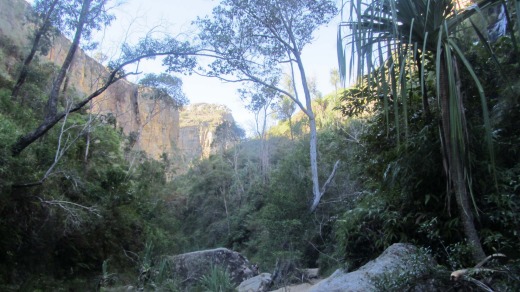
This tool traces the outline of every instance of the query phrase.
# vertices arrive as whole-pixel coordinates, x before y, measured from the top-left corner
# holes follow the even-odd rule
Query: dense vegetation
[[[254,138],[244,139],[242,130],[233,125],[224,124],[218,128],[216,141],[222,145],[209,158],[198,161],[187,171],[168,181],[165,176],[177,168],[166,154],[160,161],[147,158],[144,153],[132,151],[132,137],[125,136],[112,118],[94,119],[86,109],[69,115],[19,155],[12,155],[12,148],[20,136],[35,128],[45,115],[44,108],[53,74],[59,71],[57,66],[36,61],[31,64],[24,84],[17,94],[23,98],[13,99],[14,76],[0,75],[0,286],[3,290],[54,290],[65,287],[90,290],[129,283],[150,289],[159,287],[176,291],[176,283],[165,271],[163,256],[222,246],[241,252],[264,271],[278,271],[284,276],[275,280],[277,285],[292,281],[291,274],[304,267],[319,267],[324,275],[338,268],[354,269],[374,258],[394,242],[410,242],[422,247],[437,259],[439,283],[447,289],[475,289],[472,283],[449,283],[449,273],[456,269],[471,267],[476,265],[458,213],[457,204],[448,185],[443,162],[440,106],[436,97],[435,64],[431,55],[424,65],[430,114],[424,114],[421,70],[410,70],[404,78],[410,86],[406,99],[384,96],[376,84],[383,84],[380,74],[368,74],[356,85],[312,100],[318,133],[319,179],[325,181],[336,160],[341,160],[339,169],[316,210],[308,212],[313,198],[309,153],[309,120],[305,114],[284,111],[288,101],[283,99],[273,107],[280,118],[278,125]],[[506,263],[492,262],[489,267],[501,272],[470,275],[488,284],[512,291],[519,288],[520,228],[520,57],[515,39],[520,36],[513,31],[485,44],[475,33],[475,40],[458,39],[458,45],[470,63],[485,92],[492,136],[493,153],[483,141],[487,130],[478,87],[469,74],[461,74],[461,85],[467,129],[467,152],[472,203],[475,207],[475,223],[485,254],[502,253],[509,257]],[[0,44],[0,62],[11,57],[22,59],[25,51],[3,38]],[[209,289],[211,282],[209,274],[200,285]],[[63,99],[57,109],[64,109],[68,105]],[[180,82],[176,79],[168,79],[171,86]]]

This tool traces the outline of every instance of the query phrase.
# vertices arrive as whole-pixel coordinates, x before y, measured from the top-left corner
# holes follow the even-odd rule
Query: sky
[[[198,16],[202,17],[211,13],[212,8],[218,4],[219,0],[126,0],[125,3],[113,9],[116,19],[111,26],[99,34],[100,48],[101,52],[111,58],[115,58],[121,45],[125,40],[133,41],[145,35],[152,29],[158,33],[166,33],[183,37],[195,32],[190,23]],[[183,81],[183,89],[191,104],[201,102],[223,104],[230,108],[235,119],[243,129],[250,133],[254,131],[254,115],[245,108],[245,104],[240,99],[237,92],[237,84],[221,82],[217,79],[197,76],[188,76],[178,75]],[[333,91],[333,86],[330,82],[330,70],[337,68],[336,41],[338,17],[328,25],[323,27],[314,34],[315,40],[303,50],[302,55],[308,78],[316,78],[318,90],[323,94],[327,94]],[[157,63],[140,64],[140,69],[146,73],[160,73],[160,69]]]

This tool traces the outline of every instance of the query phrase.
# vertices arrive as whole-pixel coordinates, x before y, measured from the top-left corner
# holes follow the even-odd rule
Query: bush
[[[232,292],[236,290],[231,280],[230,274],[227,270],[215,265],[210,267],[209,273],[201,277],[199,283],[199,287],[200,291],[222,292]]]

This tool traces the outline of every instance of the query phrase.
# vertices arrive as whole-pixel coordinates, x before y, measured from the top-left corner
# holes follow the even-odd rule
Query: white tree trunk
[[[313,202],[310,209],[312,213],[316,208],[320,201],[322,195],[319,188],[320,187],[318,173],[317,150],[317,135],[316,124],[314,116],[309,117],[310,130],[310,155],[311,173],[313,185]]]

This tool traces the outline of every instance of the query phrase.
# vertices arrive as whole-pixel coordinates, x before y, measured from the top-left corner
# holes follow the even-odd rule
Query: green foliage
[[[100,277],[99,284],[99,285],[101,289],[114,285],[115,281],[117,277],[115,273],[110,273],[109,270],[109,259],[103,261],[102,266],[102,273]]]
[[[307,171],[300,173],[304,169],[299,169],[297,161],[302,162],[306,160],[302,153],[298,151],[295,157],[288,157],[283,160],[271,177],[270,186],[267,190],[264,205],[259,211],[255,218],[250,221],[250,226],[253,232],[252,239],[247,245],[258,250],[254,259],[262,262],[266,267],[273,266],[277,259],[300,261],[303,257],[303,252],[306,245],[306,240],[310,240],[311,230],[306,230],[310,225],[310,219],[307,215],[308,202],[310,198],[302,198],[302,194],[308,193],[310,186],[310,181],[306,175]]]
[[[27,68],[28,72],[25,85],[21,88],[19,95],[21,105],[30,107],[33,111],[39,115],[43,115],[43,109],[48,96],[48,90],[52,84],[53,78],[60,68],[54,64],[45,62],[40,62],[36,56],[35,59]]]
[[[212,147],[219,150],[221,152],[230,148],[237,145],[239,142],[245,138],[245,131],[241,128],[233,121],[224,121],[218,125],[215,130],[215,137],[212,143]]]
[[[365,98],[374,105],[368,112],[373,114],[364,128],[358,149],[354,153],[355,164],[362,166],[358,175],[363,179],[363,187],[373,193],[360,198],[354,209],[346,212],[336,225],[341,254],[353,265],[360,264],[375,256],[391,243],[399,241],[411,241],[431,247],[441,262],[451,267],[470,266],[472,262],[467,253],[460,250],[451,250],[462,240],[460,222],[450,214],[455,209],[454,202],[447,197],[443,177],[439,175],[443,170],[439,151],[440,143],[436,117],[438,113],[437,108],[432,108],[433,120],[429,122],[421,120],[421,108],[407,107],[408,113],[399,117],[399,124],[407,115],[409,128],[408,138],[399,147],[397,142],[402,134],[397,129],[391,105],[386,111],[385,101],[368,92],[360,97],[353,94],[351,98]],[[496,154],[504,169],[498,171],[499,191],[494,188],[495,184],[489,170],[491,162],[481,138],[484,134],[482,116],[478,100],[469,98],[467,116],[470,126],[470,149],[472,160],[473,192],[480,210],[480,233],[483,245],[491,252],[502,251],[513,256],[518,253],[511,248],[516,237],[514,225],[517,220],[517,196],[510,196],[517,191],[505,186],[507,182],[515,186],[516,169],[517,159],[502,161],[500,157],[512,157],[511,154]],[[484,56],[487,52],[473,45],[468,52],[477,72],[486,80],[484,87],[493,87],[500,100],[515,107],[510,91],[506,86],[500,89],[500,78],[487,78],[488,70],[480,62],[490,59]],[[500,151],[515,151],[511,138],[518,136],[509,127],[515,122],[513,110],[502,111],[498,105],[494,114],[501,121],[495,124],[496,134],[503,131],[504,136],[496,135],[496,141]],[[358,106],[349,99],[343,99],[344,112],[366,111],[365,101]],[[463,78],[465,94],[476,97],[478,88],[471,85],[471,80]],[[422,231],[415,228],[417,224],[430,227]],[[397,110],[404,111],[404,107],[398,103]]]
[[[360,84],[359,87],[348,88],[344,90],[340,93],[340,97],[342,104],[338,108],[344,116],[352,117],[359,116],[365,113],[369,112],[369,108],[370,102],[374,99],[372,96],[373,94],[367,84]]]
[[[95,121],[87,127],[90,118],[86,114],[68,115],[62,130],[61,125],[50,130],[43,139],[32,145],[20,156],[11,156],[11,147],[22,133],[33,126],[38,118],[37,109],[12,101],[8,90],[0,89],[1,110],[0,114],[1,194],[0,247],[4,252],[0,257],[3,264],[0,274],[0,284],[28,282],[23,289],[32,287],[53,290],[60,283],[58,287],[75,287],[73,281],[60,279],[83,278],[97,279],[88,285],[83,285],[83,289],[99,283],[105,286],[111,286],[131,278],[137,279],[134,255],[145,248],[145,242],[152,241],[155,245],[153,257],[160,253],[177,253],[179,246],[173,236],[179,228],[171,207],[171,188],[165,178],[163,163],[142,157],[137,159],[140,163],[133,166],[123,157],[122,145],[126,138],[109,125]],[[41,90],[46,84],[30,77],[25,87]],[[46,275],[44,279],[37,281],[32,279],[41,274]],[[59,144],[62,151],[57,152]],[[87,138],[90,142],[87,149]]]
[[[76,31],[78,19],[82,9],[82,2],[74,1],[58,1],[51,11],[53,1],[47,0],[35,0],[33,6],[36,18],[33,20],[41,22],[43,18],[49,16],[50,25],[44,33],[44,37],[41,46],[44,53],[48,50],[48,44],[54,33],[59,31],[71,38]],[[90,41],[92,34],[108,25],[115,19],[114,15],[109,13],[111,9],[108,9],[106,1],[92,0],[90,4],[90,8],[88,12],[90,16],[82,31],[82,39],[86,41]],[[91,49],[95,47],[95,44],[89,44]],[[89,47],[86,43],[83,48],[88,49]]]
[[[175,108],[179,108],[187,104],[188,101],[185,95],[182,91],[182,81],[180,78],[172,76],[165,73],[159,75],[153,74],[148,74],[139,81],[140,85],[153,89],[154,91],[150,96],[151,99],[157,99],[162,100],[166,102]]]
[[[10,146],[15,142],[20,130],[15,122],[4,115],[5,114],[0,113],[0,192],[3,193],[6,187],[10,184],[7,179],[10,177],[10,173],[11,171],[10,166],[13,161],[11,156],[10,150]]]
[[[406,69],[393,73],[391,68],[373,71],[371,78],[341,93],[342,105],[338,105],[338,95],[331,95],[316,99],[313,104],[320,133],[319,146],[320,173],[327,175],[338,157],[343,163],[316,212],[310,215],[307,210],[313,194],[309,166],[308,120],[292,113],[293,105],[280,103],[280,117],[287,120],[271,131],[267,142],[269,171],[261,176],[262,164],[259,154],[263,142],[256,140],[243,140],[242,133],[235,125],[224,123],[217,130],[218,143],[225,143],[213,156],[195,163],[188,171],[169,182],[164,174],[172,167],[168,159],[150,161],[145,154],[132,152],[130,147],[138,138],[135,133],[125,137],[115,129],[116,122],[113,116],[108,124],[97,121],[87,126],[89,118],[84,111],[70,116],[17,157],[11,156],[11,147],[22,133],[34,128],[42,114],[46,88],[55,66],[33,64],[19,102],[11,101],[9,88],[0,88],[0,259],[0,283],[28,283],[19,290],[50,289],[78,285],[65,279],[97,279],[82,286],[89,288],[98,284],[106,288],[121,283],[137,282],[142,289],[179,291],[179,280],[172,277],[170,262],[163,256],[193,250],[223,246],[242,252],[265,271],[277,266],[314,267],[331,270],[339,266],[356,267],[375,257],[393,242],[409,242],[429,247],[444,269],[431,271],[446,278],[447,270],[473,266],[470,249],[464,239],[460,220],[453,216],[456,205],[446,190],[439,129],[440,111],[434,92],[436,77],[431,73],[436,65],[432,55],[424,55],[424,72]],[[491,174],[492,159],[483,143],[485,114],[478,99],[480,89],[469,76],[461,76],[468,128],[468,162],[471,166],[473,196],[479,209],[477,223],[481,240],[487,253],[502,252],[514,259],[519,257],[520,193],[520,117],[518,88],[518,60],[510,52],[515,46],[513,40],[505,36],[489,47],[459,43],[487,93],[496,157],[497,181]],[[418,281],[411,270],[374,279],[380,289],[395,290],[408,289]],[[214,267],[201,280],[200,290],[229,291],[233,289],[227,271]],[[145,78],[142,84],[181,96],[179,81],[159,75]],[[189,48],[171,40],[163,44],[142,42],[136,48],[124,48],[128,56],[166,47]],[[232,20],[224,17],[227,10],[238,11],[242,2],[227,2],[213,15],[220,26],[231,29]],[[334,9],[327,7],[326,17],[312,18],[310,25],[301,22],[301,47],[311,39],[310,31],[327,19]],[[262,46],[250,46],[256,52],[265,53],[266,62],[287,53],[277,45],[260,42]],[[233,38],[244,38],[223,29],[220,37],[205,35],[211,40],[235,49]],[[392,74],[411,87],[398,94],[390,94],[392,85],[382,81]],[[216,62],[208,74],[227,74],[235,64]],[[174,60],[172,56],[168,65],[194,67],[193,59]],[[421,101],[426,91],[432,115],[427,118]],[[276,25],[276,11],[263,7],[262,13]],[[268,67],[252,70],[264,77],[274,76]],[[255,32],[254,20],[247,18],[243,26]],[[312,5],[311,1],[289,2],[282,5]],[[339,117],[338,107],[350,118]],[[205,26],[211,22],[202,19],[198,23]],[[498,62],[489,56],[490,47]],[[514,273],[518,267],[507,265]],[[509,278],[497,278],[506,283]]]
[[[245,80],[262,80],[263,85],[276,83],[280,72],[280,65],[285,63],[288,54],[295,54],[299,55],[296,50],[300,50],[312,40],[312,33],[320,26],[326,23],[337,13],[337,9],[332,1],[323,0],[317,1],[266,1],[260,2],[238,1],[229,1],[225,0],[213,12],[212,16],[196,20],[196,24],[201,28],[200,41],[211,48],[216,48],[216,53],[221,54],[208,67],[206,73],[211,76],[224,76],[232,73]],[[294,42],[285,42],[286,37],[292,38]],[[287,26],[282,24],[286,21],[291,24]]]
[[[231,292],[235,291],[234,285],[231,280],[231,277],[228,271],[218,266],[214,265],[210,267],[209,273],[201,277],[199,283],[201,291],[207,292],[211,291],[212,292]]]

